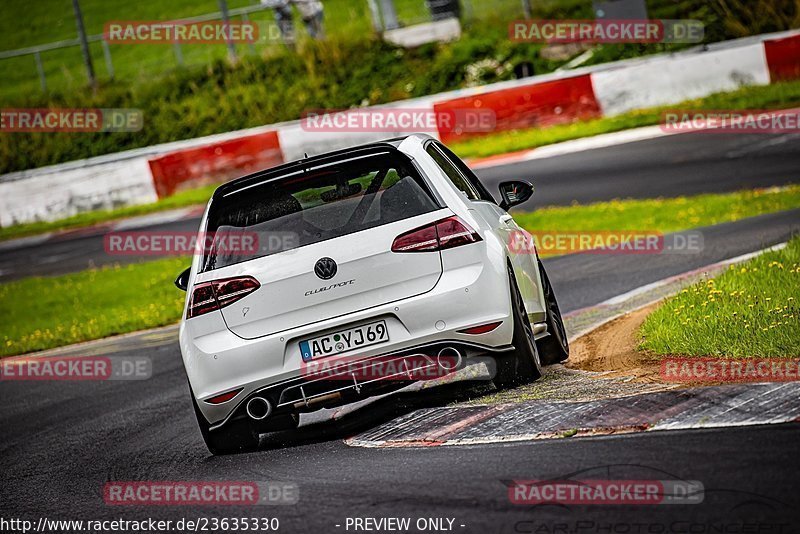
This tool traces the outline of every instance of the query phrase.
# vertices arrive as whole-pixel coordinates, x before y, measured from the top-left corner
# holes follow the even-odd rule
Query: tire
[[[199,428],[207,448],[214,455],[222,455],[243,452],[251,452],[258,449],[259,441],[259,435],[251,426],[247,420],[234,420],[230,421],[220,429],[214,430],[209,429],[209,424],[199,409],[197,402],[192,391],[191,397]]]
[[[493,381],[498,389],[503,389],[532,382],[541,377],[541,364],[531,325],[519,290],[513,272],[509,266],[510,295],[513,323],[514,327],[513,334],[513,343],[515,351],[497,358],[497,372]]]
[[[546,322],[549,335],[537,342],[542,364],[549,365],[565,361],[569,356],[569,344],[561,313],[553,290],[546,273],[543,265],[539,261],[539,266],[546,306]]]

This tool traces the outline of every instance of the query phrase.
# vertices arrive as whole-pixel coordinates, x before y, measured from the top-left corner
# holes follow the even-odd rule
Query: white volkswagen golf
[[[497,364],[493,381],[497,387],[508,387],[538,379],[542,363],[560,362],[568,357],[568,345],[558,305],[531,238],[506,211],[532,197],[532,184],[520,180],[501,183],[498,204],[470,169],[445,146],[427,135],[413,135],[295,161],[226,183],[216,190],[201,221],[203,235],[250,237],[256,247],[208,247],[175,282],[188,293],[180,333],[180,344],[199,427],[210,452],[217,454],[256,449],[260,432],[296,427],[300,413],[347,403],[407,385],[428,368],[449,372],[479,356],[491,355]],[[368,363],[380,362],[381,373],[361,373]]]

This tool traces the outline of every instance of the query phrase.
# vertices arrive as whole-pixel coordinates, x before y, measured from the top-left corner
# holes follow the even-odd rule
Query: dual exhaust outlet
[[[462,361],[462,354],[456,348],[450,347],[446,347],[439,351],[436,360],[438,366],[445,371],[453,371],[461,367]]]
[[[259,421],[266,419],[272,412],[272,405],[268,400],[262,397],[253,397],[246,403],[246,410],[247,414],[252,420]]]
[[[439,351],[436,357],[436,363],[440,369],[447,372],[456,370],[462,365],[462,354],[456,348],[450,347],[445,347]],[[257,396],[250,399],[246,404],[246,413],[253,421],[262,421],[270,416],[273,410],[272,404],[265,398]]]

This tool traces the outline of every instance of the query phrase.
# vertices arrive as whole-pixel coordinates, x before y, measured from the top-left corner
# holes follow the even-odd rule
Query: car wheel
[[[532,382],[541,377],[541,365],[538,350],[536,345],[532,328],[519,290],[513,272],[509,266],[509,277],[511,292],[511,304],[514,329],[513,334],[513,344],[515,349],[512,353],[499,357],[497,363],[497,372],[494,380],[495,386],[501,389]]]
[[[208,422],[200,411],[193,393],[191,394],[194,410],[201,433],[208,450],[214,455],[222,455],[240,452],[250,452],[258,449],[259,441],[259,435],[251,426],[247,420],[236,420],[230,421],[220,429],[210,430]]]
[[[552,287],[550,283],[543,265],[539,261],[539,266],[546,306],[546,318],[547,328],[549,335],[539,341],[538,346],[542,363],[548,365],[561,362],[565,360],[569,357],[569,346],[568,339],[559,307]]]

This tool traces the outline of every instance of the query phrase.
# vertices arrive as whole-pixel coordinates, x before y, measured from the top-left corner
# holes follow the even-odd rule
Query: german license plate
[[[388,331],[385,321],[378,321],[364,325],[301,341],[299,342],[302,358],[306,361],[335,355],[389,341]]]

